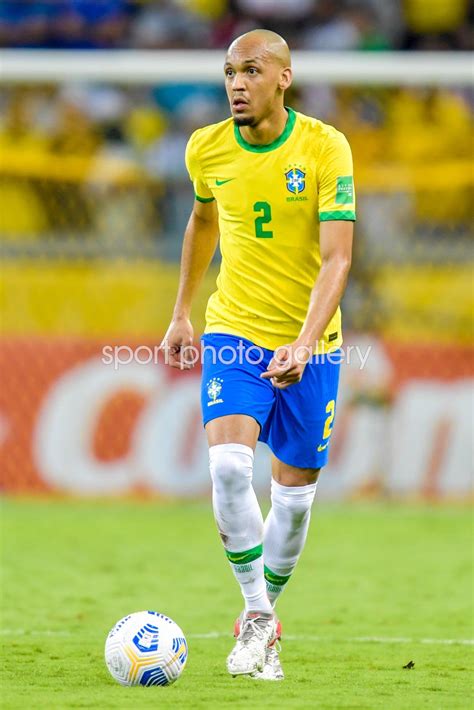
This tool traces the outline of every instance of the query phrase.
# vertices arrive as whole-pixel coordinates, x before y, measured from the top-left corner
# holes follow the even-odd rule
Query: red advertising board
[[[138,491],[162,495],[189,496],[208,492],[207,450],[200,419],[199,398],[199,364],[193,371],[180,373],[164,366],[158,355],[156,345],[116,344],[89,340],[4,338],[0,346],[1,387],[0,394],[0,460],[3,492],[14,493],[52,492],[85,495],[123,494]],[[338,497],[373,490],[394,495],[469,496],[471,491],[471,451],[473,350],[454,346],[433,347],[384,343],[366,335],[354,335],[345,342],[361,351],[342,367],[340,396],[329,465],[321,486],[323,495]],[[268,479],[268,462],[263,448],[256,457],[256,486],[264,487]]]

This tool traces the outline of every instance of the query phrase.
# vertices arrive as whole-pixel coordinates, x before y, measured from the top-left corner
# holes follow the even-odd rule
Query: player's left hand
[[[301,381],[307,363],[311,356],[311,348],[303,345],[297,341],[280,347],[275,352],[265,372],[259,376],[264,379],[270,379],[273,385],[279,389],[285,389],[291,385]]]

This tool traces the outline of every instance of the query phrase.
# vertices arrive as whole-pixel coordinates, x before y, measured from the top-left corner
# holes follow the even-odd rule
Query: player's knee
[[[223,444],[210,447],[209,452],[210,471],[214,488],[220,490],[225,490],[236,494],[243,488],[249,487],[252,479],[253,463],[253,450],[249,447],[239,444]]]
[[[278,517],[278,510],[286,517],[290,517],[294,523],[298,523],[305,519],[310,513],[314,499],[316,490],[316,483],[298,487],[293,487],[283,486],[272,479],[272,489],[271,494],[272,506]]]

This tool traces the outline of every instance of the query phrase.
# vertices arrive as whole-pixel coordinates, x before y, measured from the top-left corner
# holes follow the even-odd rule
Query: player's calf
[[[247,612],[258,611],[272,614],[272,607],[268,598],[264,575],[263,552],[263,520],[259,504],[252,486],[253,460],[253,451],[250,447],[239,444],[223,444],[210,447],[210,470],[213,483],[213,504],[216,521],[231,568],[240,586]]]

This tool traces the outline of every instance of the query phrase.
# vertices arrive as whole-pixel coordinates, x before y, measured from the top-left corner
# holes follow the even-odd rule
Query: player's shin
[[[265,576],[268,596],[273,606],[288,582],[303,549],[306,540],[311,514],[311,508],[315,495],[317,483],[295,487],[283,486],[272,479],[272,486],[271,495],[272,507],[265,521],[263,546],[264,550]]]
[[[264,573],[262,544],[263,540],[263,520],[259,504],[252,486],[253,462],[253,452],[250,447],[239,444],[223,444],[210,447],[209,451],[210,461],[210,469],[213,485],[213,505],[216,522],[233,572],[240,586],[245,602],[246,612],[272,612],[272,607],[267,595]]]

